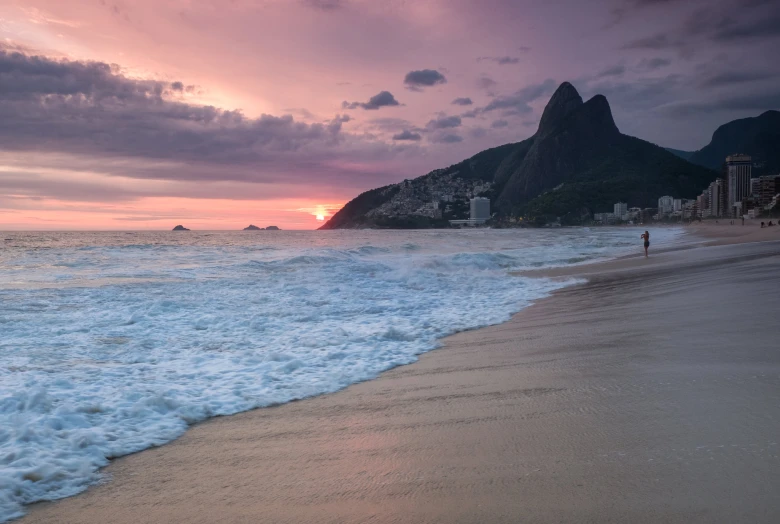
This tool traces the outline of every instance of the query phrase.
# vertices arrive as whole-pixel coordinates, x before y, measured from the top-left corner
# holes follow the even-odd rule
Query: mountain
[[[190,231],[187,227],[186,229],[183,225],[178,225],[173,228],[173,231]]]
[[[598,94],[585,103],[571,83],[565,82],[555,92],[544,110],[537,132],[527,140],[486,150],[456,165],[434,171],[424,176],[365,192],[351,201],[320,229],[360,227],[420,227],[447,226],[447,219],[468,217],[468,198],[475,196],[490,197],[492,209],[500,216],[524,216],[542,221],[561,216],[563,223],[577,223],[594,212],[611,210],[615,201],[627,202],[629,206],[655,207],[658,197],[667,194],[677,197],[694,197],[718,174],[708,169],[694,165],[655,145],[620,133],[614,121],[607,99]]]
[[[689,161],[691,157],[695,154],[695,152],[689,151],[678,150],[676,149],[665,147],[664,149],[669,152],[685,160]]]
[[[744,153],[752,156],[758,172],[753,174],[772,174],[780,172],[780,111],[769,110],[756,117],[735,120],[721,126],[715,131],[709,144],[700,150],[693,153],[690,158],[690,162],[713,169],[720,169],[726,156],[738,153]]]
[[[249,230],[255,231],[260,230],[264,230],[264,228],[261,228],[256,226],[252,224],[250,224],[250,225],[242,229],[245,231],[251,231]]]

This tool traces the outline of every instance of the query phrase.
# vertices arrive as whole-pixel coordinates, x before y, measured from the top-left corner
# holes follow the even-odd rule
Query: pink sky
[[[444,0],[420,1],[386,0],[0,0],[0,99],[0,188],[0,229],[169,229],[179,223],[194,229],[238,229],[250,224],[296,229],[317,228],[317,214],[327,216],[360,192],[450,165],[486,148],[532,136],[544,105],[559,82],[571,80],[584,96],[606,93],[621,131],[670,147],[696,149],[705,145],[716,126],[739,116],[752,116],[780,101],[772,79],[780,71],[766,50],[777,44],[777,32],[767,31],[761,39],[739,29],[776,15],[767,1],[739,11],[741,26],[725,35],[713,16],[735,16],[737,0],[702,14],[708,2],[651,2],[647,0],[579,1]],[[446,80],[429,85],[405,83],[408,72],[433,70]],[[681,110],[704,102],[721,103],[719,107],[682,120]],[[366,102],[384,90],[399,104],[366,109]],[[723,76],[735,67],[760,73],[740,79]],[[749,94],[756,103],[737,103],[739,94]],[[458,97],[471,99],[471,105],[452,104]],[[684,26],[697,19],[700,32]],[[114,65],[103,70],[89,62]]]

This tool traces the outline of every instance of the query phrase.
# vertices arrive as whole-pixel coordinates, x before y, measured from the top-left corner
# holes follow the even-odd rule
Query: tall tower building
[[[750,196],[751,188],[752,159],[749,155],[738,154],[726,157],[727,175],[727,206],[726,215],[733,216],[735,204]]]
[[[623,218],[627,213],[628,210],[627,203],[621,203],[623,202],[614,204],[613,209],[615,217],[619,220],[623,220]]]
[[[480,220],[484,221],[490,218],[490,201],[488,198],[476,197],[470,200],[470,220]]]

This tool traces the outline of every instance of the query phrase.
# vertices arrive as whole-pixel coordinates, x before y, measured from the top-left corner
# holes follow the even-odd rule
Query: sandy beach
[[[689,228],[702,241],[699,247],[662,252],[537,274],[541,276],[585,276],[589,283],[566,288],[520,312],[507,323],[456,335],[412,365],[400,367],[337,393],[203,422],[170,444],[115,460],[105,469],[106,481],[73,498],[33,505],[21,523],[343,523],[438,522],[442,523],[511,522],[779,522],[780,514],[780,228],[706,224]]]

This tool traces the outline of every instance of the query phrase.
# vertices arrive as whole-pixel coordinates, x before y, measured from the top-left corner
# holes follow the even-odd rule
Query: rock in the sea
[[[243,229],[244,231],[253,230],[262,230],[265,228],[260,228],[254,225],[250,224],[249,226]]]
[[[269,226],[264,229],[268,230],[280,230],[280,228],[276,226]]]
[[[184,227],[183,225],[178,225],[173,228],[173,231],[189,231],[189,229]]]

